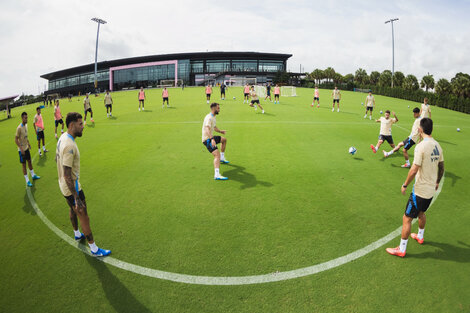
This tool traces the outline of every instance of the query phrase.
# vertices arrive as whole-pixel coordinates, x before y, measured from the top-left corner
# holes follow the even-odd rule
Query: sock
[[[423,239],[424,233],[424,229],[419,228],[418,231],[418,239]]]
[[[376,146],[375,149],[377,152],[379,150],[379,146]]]
[[[221,152],[221,160],[225,160],[224,156],[224,152]]]
[[[401,239],[399,248],[401,252],[406,252],[406,250],[408,239],[404,240],[406,239]]]
[[[81,236],[81,232],[77,229],[78,230],[74,230],[74,234],[76,237],[80,237]]]
[[[410,163],[409,159],[408,161],[407,159],[405,163],[409,165]]]
[[[39,147],[38,150],[39,154],[41,154],[41,149]]]
[[[30,170],[31,176],[35,176],[34,170]]]
[[[95,242],[91,244],[89,242],[89,246],[92,252],[94,252],[94,253],[98,251],[98,248],[96,244],[95,243]]]
[[[394,150],[389,151],[391,152],[387,152],[387,156],[389,156],[393,154],[394,152]]]
[[[24,176],[26,183],[30,182],[29,181],[28,175],[27,174],[25,175]]]
[[[215,175],[216,177],[220,175],[219,168],[215,168]]]
[[[43,150],[46,151],[46,149],[44,145],[43,146]]]

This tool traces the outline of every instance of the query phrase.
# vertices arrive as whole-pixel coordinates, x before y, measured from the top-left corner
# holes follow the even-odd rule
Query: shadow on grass
[[[446,171],[444,175],[446,179],[447,178],[453,179],[452,180],[452,188],[455,185],[458,180],[462,178],[462,177],[459,176],[454,174],[454,173]]]
[[[111,120],[115,120],[119,118],[118,117],[112,116],[108,118]]]
[[[95,128],[95,123],[91,122],[90,122],[85,125],[90,128]]]
[[[464,247],[456,246],[446,243],[442,243],[429,241],[425,241],[424,244],[440,249],[435,251],[409,255],[410,257],[415,258],[427,259],[430,258],[461,263],[470,263],[470,245],[467,244],[461,241],[457,242]]]
[[[376,153],[381,153],[382,158],[379,160],[383,162],[384,161],[387,159],[391,159],[399,157],[403,158],[403,155],[398,153],[395,153],[387,157],[386,158],[383,154],[383,152],[378,152]]]
[[[271,183],[257,180],[254,175],[245,171],[245,167],[240,166],[232,164],[225,165],[233,168],[223,172],[223,175],[229,178],[229,180],[232,180],[240,182],[243,184],[240,188],[241,189],[253,188],[259,185],[266,187],[271,187],[274,185]]]
[[[176,107],[172,106],[168,107],[164,107],[163,109],[176,109]]]
[[[355,157],[352,159],[359,161],[364,161],[364,159],[359,157]]]
[[[30,202],[28,195],[26,190],[25,189],[24,202],[23,210],[26,214],[35,215],[36,215],[36,213]],[[33,196],[33,198],[36,190],[35,186],[31,187],[30,188],[31,192]]]
[[[41,167],[45,167],[44,166],[48,158],[48,154],[52,152],[46,152],[48,153],[43,153],[43,155],[42,156],[38,156],[38,160],[35,165],[37,165]]]
[[[142,112],[145,112],[143,113],[148,112],[154,112],[151,110],[146,109],[141,111]]]
[[[435,139],[440,143],[442,143],[452,145],[457,146],[457,144],[450,142],[442,140],[439,140]]]
[[[85,253],[85,258],[96,271],[107,299],[116,312],[151,312],[148,308],[138,301],[135,297],[108,268],[106,264],[99,260]]]
[[[262,113],[257,113],[260,114],[268,116],[276,116],[276,115],[271,113],[265,112],[264,114]]]

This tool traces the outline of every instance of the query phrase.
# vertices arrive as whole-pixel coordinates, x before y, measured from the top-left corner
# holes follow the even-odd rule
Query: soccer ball
[[[353,147],[350,147],[348,152],[350,153],[348,154],[354,155],[356,155],[354,154],[358,151],[357,150],[356,148],[352,146]]]
[[[457,132],[460,132],[460,128],[457,128]]]
[[[408,107],[409,108],[410,108],[409,104]]]
[[[383,111],[381,109],[380,114],[383,114]]]
[[[237,98],[234,96],[233,99],[234,100]]]
[[[362,107],[363,106],[363,102],[361,102]]]

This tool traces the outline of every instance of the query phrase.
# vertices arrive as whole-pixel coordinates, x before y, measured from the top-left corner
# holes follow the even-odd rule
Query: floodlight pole
[[[107,22],[101,19],[97,18],[92,18],[91,20],[95,22],[97,22],[98,26],[97,31],[96,46],[95,53],[95,57],[94,76],[94,81],[95,91],[97,88],[97,83],[98,85],[97,76],[97,60],[98,44],[99,34],[100,24],[106,24]]]
[[[398,18],[393,18],[395,19],[391,19],[384,22],[386,23],[384,24],[391,23],[392,31],[392,73],[391,86],[393,89],[394,71],[394,33],[393,22],[399,20]]]

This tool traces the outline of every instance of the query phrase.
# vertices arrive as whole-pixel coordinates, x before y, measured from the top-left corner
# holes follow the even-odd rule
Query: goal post
[[[264,86],[255,85],[254,88],[255,86],[255,91],[259,98],[265,98],[266,96],[266,87]]]
[[[281,96],[293,97],[297,96],[296,91],[296,87],[294,86],[282,86],[281,89]]]
[[[247,84],[252,85],[256,85],[257,81],[257,79],[256,78],[240,77],[231,77],[225,80],[228,86],[243,86]]]
[[[182,79],[178,79],[177,78],[176,83],[174,79],[170,80],[161,80],[159,85],[157,85],[157,88],[170,87],[177,87],[182,85],[183,81]]]

